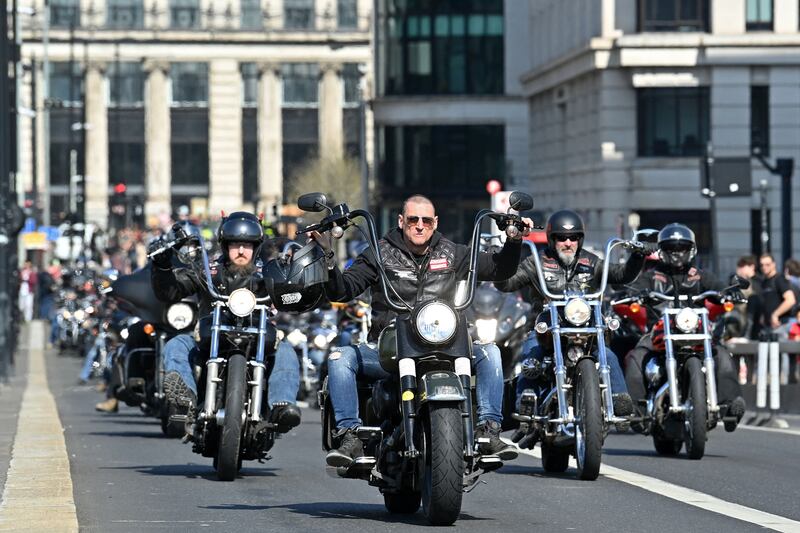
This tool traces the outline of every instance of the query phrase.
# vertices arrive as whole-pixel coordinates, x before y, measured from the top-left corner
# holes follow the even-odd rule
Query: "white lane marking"
[[[601,475],[695,507],[773,530],[789,533],[797,533],[800,529],[800,522],[776,515],[723,500],[696,490],[670,483],[662,480],[603,464],[600,470]],[[537,458],[541,458],[540,447],[533,450],[518,449],[519,452]],[[576,468],[575,458],[570,458],[570,468]],[[502,439],[508,443],[508,439]]]
[[[69,462],[63,432],[54,398],[48,387],[44,354],[45,329],[43,321],[35,321],[28,324],[27,332],[28,366],[27,385],[23,395],[7,478],[0,506],[0,529],[17,528],[22,527],[27,530],[77,532],[78,526]]]
[[[800,429],[790,429],[772,428],[755,426],[741,425],[741,424],[737,427],[740,429],[778,433],[789,434],[789,435],[800,436]]]

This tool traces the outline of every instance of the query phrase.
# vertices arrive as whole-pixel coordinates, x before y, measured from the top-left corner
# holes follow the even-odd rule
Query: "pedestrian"
[[[19,308],[25,321],[29,322],[33,320],[34,307],[37,283],[37,273],[30,260],[26,260],[23,267],[19,273]]]
[[[42,319],[49,320],[53,311],[54,297],[53,291],[56,283],[53,277],[47,269],[45,269],[38,273],[38,283],[37,296],[39,304],[39,308],[38,317]]]
[[[786,340],[788,333],[788,323],[791,316],[791,311],[797,302],[790,283],[784,276],[779,275],[774,258],[770,253],[762,254],[759,261],[762,273],[762,277],[760,285],[760,291],[762,303],[762,327]]]

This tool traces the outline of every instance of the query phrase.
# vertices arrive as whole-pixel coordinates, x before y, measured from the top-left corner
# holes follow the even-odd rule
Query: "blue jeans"
[[[607,362],[610,368],[610,377],[612,394],[623,393],[627,393],[627,387],[618,358],[613,351],[606,347],[606,356]],[[520,375],[517,380],[516,395],[518,403],[521,392],[527,389],[532,389],[541,398],[543,394],[547,393],[549,389],[547,391],[549,380],[541,379],[536,380]],[[537,344],[529,344],[527,340],[523,346],[531,346],[527,352],[524,352],[523,359],[532,358],[542,361],[544,354],[543,349]],[[597,357],[597,351],[593,354]]]
[[[101,342],[106,342],[100,338],[97,338],[92,344],[86,353],[83,366],[79,375],[79,379],[82,381],[87,381],[90,379],[94,361],[97,356]]]
[[[271,408],[275,403],[282,402],[295,403],[299,386],[299,364],[294,349],[282,340],[278,346],[275,356],[275,362],[268,379],[268,403]],[[165,373],[177,372],[188,387],[197,395],[198,391],[192,368],[197,363],[202,361],[202,355],[192,335],[182,334],[174,337],[165,344],[164,351],[164,357]]]
[[[380,365],[377,349],[365,344],[360,344],[355,346],[345,346],[333,349],[328,357],[328,389],[333,406],[337,429],[345,429],[362,425],[358,410],[357,377],[371,382],[391,376]],[[477,412],[479,422],[491,420],[502,423],[503,370],[499,347],[493,344],[476,344],[474,346],[474,357],[473,364],[476,377],[478,407]]]

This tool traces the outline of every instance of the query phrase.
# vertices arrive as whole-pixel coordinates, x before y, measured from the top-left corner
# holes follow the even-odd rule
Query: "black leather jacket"
[[[555,252],[548,247],[540,252],[540,260],[547,289],[554,294],[562,293],[566,290],[589,292],[598,290],[602,281],[603,261],[596,255],[581,248],[574,263],[568,269],[559,261]],[[529,257],[521,262],[515,275],[505,281],[495,283],[496,288],[504,292],[511,292],[526,287],[532,287],[534,302],[539,304],[547,300],[540,289],[538,277],[533,257]],[[608,284],[622,284],[629,283],[636,279],[644,264],[645,255],[635,251],[624,265],[612,265],[609,270]]]
[[[458,281],[467,278],[469,265],[469,247],[447,240],[438,232],[434,232],[428,251],[424,257],[416,257],[408,249],[404,241],[402,232],[398,227],[387,233],[379,243],[384,270],[399,296],[412,306],[427,300],[440,299],[453,303]],[[337,268],[332,269],[326,289],[330,301],[348,301],[358,296],[368,288],[372,288],[373,321],[369,336],[370,341],[377,340],[379,333],[397,314],[388,307],[382,292],[376,258],[369,249],[360,255],[346,271],[342,272]],[[507,241],[502,250],[494,254],[480,253],[477,268],[478,279],[491,281],[505,279],[513,273],[519,262],[521,243]]]

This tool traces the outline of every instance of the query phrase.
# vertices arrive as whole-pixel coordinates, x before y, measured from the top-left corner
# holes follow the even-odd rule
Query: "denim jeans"
[[[87,381],[90,379],[94,361],[97,356],[101,342],[105,342],[102,338],[98,338],[93,342],[91,347],[87,350],[79,377],[80,381]]]
[[[357,378],[371,382],[391,376],[380,365],[377,349],[367,344],[361,344],[354,346],[345,346],[333,349],[328,359],[328,389],[333,406],[337,429],[353,428],[362,424],[358,411]],[[478,409],[477,416],[479,422],[490,420],[502,423],[503,370],[499,348],[493,344],[477,344],[473,345],[474,358],[473,363],[476,380]]]
[[[299,386],[299,364],[294,349],[282,340],[278,346],[275,356],[275,363],[269,376],[268,383],[268,402],[270,407],[279,402],[295,403]],[[197,395],[198,391],[192,368],[196,364],[202,361],[202,355],[193,337],[188,334],[182,334],[174,337],[165,344],[164,351],[164,357],[165,373],[177,372],[181,377],[186,385]]]
[[[628,392],[624,376],[617,355],[606,346],[606,357],[610,372],[611,390],[613,394]],[[517,380],[516,395],[518,403],[521,392],[527,389],[532,389],[540,397],[548,392],[548,381],[537,379],[536,380],[520,375]],[[523,354],[523,360],[527,358],[533,358],[541,361],[544,355],[544,351],[537,343],[530,348],[528,352]],[[596,350],[594,354],[598,358]]]

